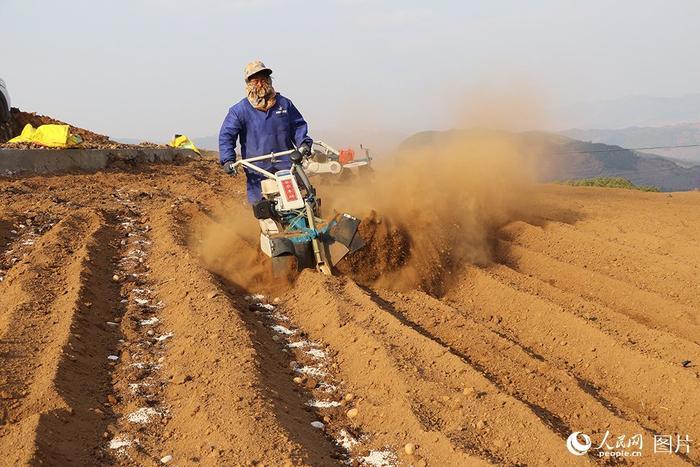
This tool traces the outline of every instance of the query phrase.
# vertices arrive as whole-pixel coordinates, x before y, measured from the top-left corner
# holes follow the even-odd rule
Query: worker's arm
[[[235,154],[236,143],[239,135],[242,130],[242,126],[239,118],[232,108],[228,113],[222,124],[219,135],[219,146],[220,162],[222,165],[227,162],[236,160],[236,152]]]
[[[295,145],[298,147],[305,143],[310,148],[313,142],[313,141],[308,135],[308,125],[299,111],[290,100],[288,110],[292,133]]]

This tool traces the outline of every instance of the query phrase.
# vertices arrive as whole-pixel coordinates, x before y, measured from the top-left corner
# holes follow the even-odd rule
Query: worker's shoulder
[[[243,98],[232,106],[230,107],[229,112],[235,113],[239,113],[240,111],[245,110],[245,106],[250,104],[249,103],[247,98]]]
[[[284,106],[293,105],[292,100],[283,95],[278,92],[276,96],[277,103]]]

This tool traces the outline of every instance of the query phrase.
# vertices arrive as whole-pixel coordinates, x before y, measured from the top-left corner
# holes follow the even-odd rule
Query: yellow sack
[[[187,136],[183,135],[178,135],[176,134],[172,141],[168,145],[174,148],[190,149],[199,155],[201,154],[198,148],[191,142]]]
[[[79,136],[69,134],[69,125],[50,124],[42,125],[35,129],[31,124],[26,124],[20,135],[8,141],[10,143],[35,143],[51,147],[69,147],[76,146],[83,141]]]

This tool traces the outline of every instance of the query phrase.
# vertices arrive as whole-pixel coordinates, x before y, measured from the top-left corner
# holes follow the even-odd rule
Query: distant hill
[[[700,94],[692,94],[678,97],[631,96],[610,100],[575,104],[558,109],[554,114],[555,121],[559,122],[559,128],[625,128],[635,126],[659,126],[672,125],[687,122],[700,122]]]
[[[605,143],[628,147],[640,147],[671,146],[695,144],[700,144],[700,123],[688,123],[656,127],[630,127],[622,129],[572,129],[560,132],[564,135],[578,140]],[[682,161],[682,165],[700,164],[700,148],[679,148],[675,149],[658,149],[651,151],[657,154]]]
[[[653,185],[664,191],[680,191],[694,189],[700,187],[700,166],[689,168],[681,166],[673,161],[659,156],[631,151],[619,146],[581,141],[553,133],[533,132],[514,133],[488,130],[451,130],[447,131],[428,131],[415,134],[403,141],[399,149],[408,149],[426,147],[434,147],[438,151],[443,142],[457,138],[476,138],[488,134],[509,140],[522,149],[523,153],[537,158],[539,176],[542,181],[554,181],[600,177],[624,177],[636,185]]]

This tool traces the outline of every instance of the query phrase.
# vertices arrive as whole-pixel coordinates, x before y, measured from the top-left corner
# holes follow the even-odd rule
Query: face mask
[[[247,98],[253,107],[262,111],[267,111],[275,105],[276,101],[276,93],[272,85],[272,80],[269,76],[262,79],[258,79],[252,80],[246,83]]]

